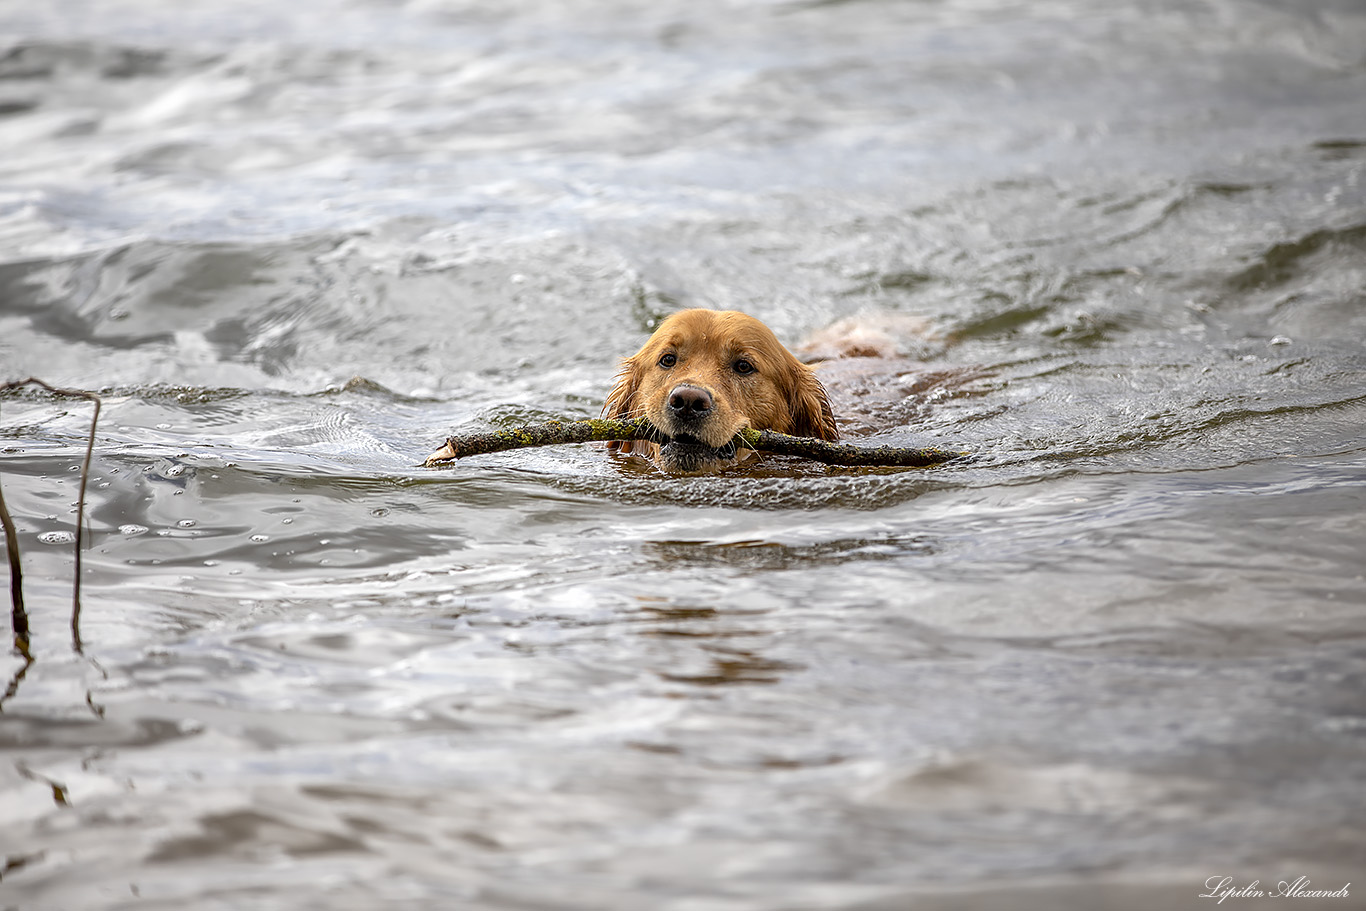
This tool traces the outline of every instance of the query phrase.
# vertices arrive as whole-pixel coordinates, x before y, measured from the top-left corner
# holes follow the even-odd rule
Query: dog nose
[[[668,407],[672,413],[681,418],[700,418],[712,411],[713,407],[713,400],[711,394],[704,389],[695,386],[681,385],[674,388],[671,392],[668,399]]]

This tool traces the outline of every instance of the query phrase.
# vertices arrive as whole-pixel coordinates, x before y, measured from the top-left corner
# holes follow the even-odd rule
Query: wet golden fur
[[[626,358],[603,410],[611,418],[644,417],[670,439],[662,445],[638,441],[611,444],[616,449],[644,454],[666,471],[689,473],[719,469],[749,455],[749,450],[734,450],[729,445],[736,432],[746,427],[834,441],[839,435],[825,390],[810,368],[798,361],[762,322],[741,312],[690,309],[668,316],[636,355]]]

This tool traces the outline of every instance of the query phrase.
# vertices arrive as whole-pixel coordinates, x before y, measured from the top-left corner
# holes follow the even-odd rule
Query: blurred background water
[[[0,484],[19,528],[35,660],[0,658],[0,904],[7,908],[658,909],[685,911],[1208,907],[1206,880],[1357,882],[1366,862],[1366,188],[1366,8],[1357,0],[696,2],[372,0],[0,3],[0,381],[32,375],[104,395],[88,508],[82,654],[69,641],[70,538],[88,407],[23,390],[0,396]],[[496,455],[435,472],[414,467],[451,431],[597,413],[617,366],[662,315],[686,304],[745,309],[792,344],[842,318],[914,317],[929,328],[905,350],[957,384],[909,386],[878,441],[971,448],[974,462],[927,471],[828,470],[804,465],[676,480],[582,446]]]

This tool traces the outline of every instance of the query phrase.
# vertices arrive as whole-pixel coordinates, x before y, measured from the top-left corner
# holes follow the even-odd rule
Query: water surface
[[[555,3],[155,3],[0,4],[0,379],[39,376],[104,396],[89,495],[80,653],[70,642],[71,534],[88,407],[28,391],[0,395],[0,484],[19,531],[35,661],[0,658],[0,894],[15,908],[573,908],[686,911],[1200,907],[1210,877],[1333,888],[1362,879],[1366,782],[1366,14],[1356,2],[1049,3],[977,2]],[[919,367],[866,401],[844,389],[850,425],[881,443],[962,446],[974,460],[928,471],[850,470],[781,463],[715,477],[676,479],[586,446],[508,453],[433,472],[416,467],[448,432],[597,414],[617,366],[663,315],[683,305],[740,308],[766,320],[789,345],[847,316],[922,326],[899,341]]]

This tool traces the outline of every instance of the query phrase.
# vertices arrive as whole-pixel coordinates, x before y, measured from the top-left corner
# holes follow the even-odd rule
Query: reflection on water
[[[17,525],[33,662],[17,650],[0,660],[0,889],[22,908],[398,907],[664,909],[1193,907],[1211,875],[1336,889],[1360,873],[1364,769],[1366,410],[1366,138],[1360,132],[1366,20],[1356,3],[1157,4],[1131,10],[1076,3],[598,4],[203,4],[187,9],[119,2],[8,11],[0,67],[0,381],[34,375],[103,395],[84,525],[82,653],[70,648],[71,550],[88,411],[30,390],[0,395],[0,486]],[[450,431],[597,414],[617,364],[663,314],[689,304],[747,309],[794,346],[845,319],[869,330],[891,359],[823,366],[848,433],[878,443],[963,447],[973,459],[931,470],[843,469],[779,459],[713,477],[678,479],[590,446],[520,451],[424,470],[418,463]]]

